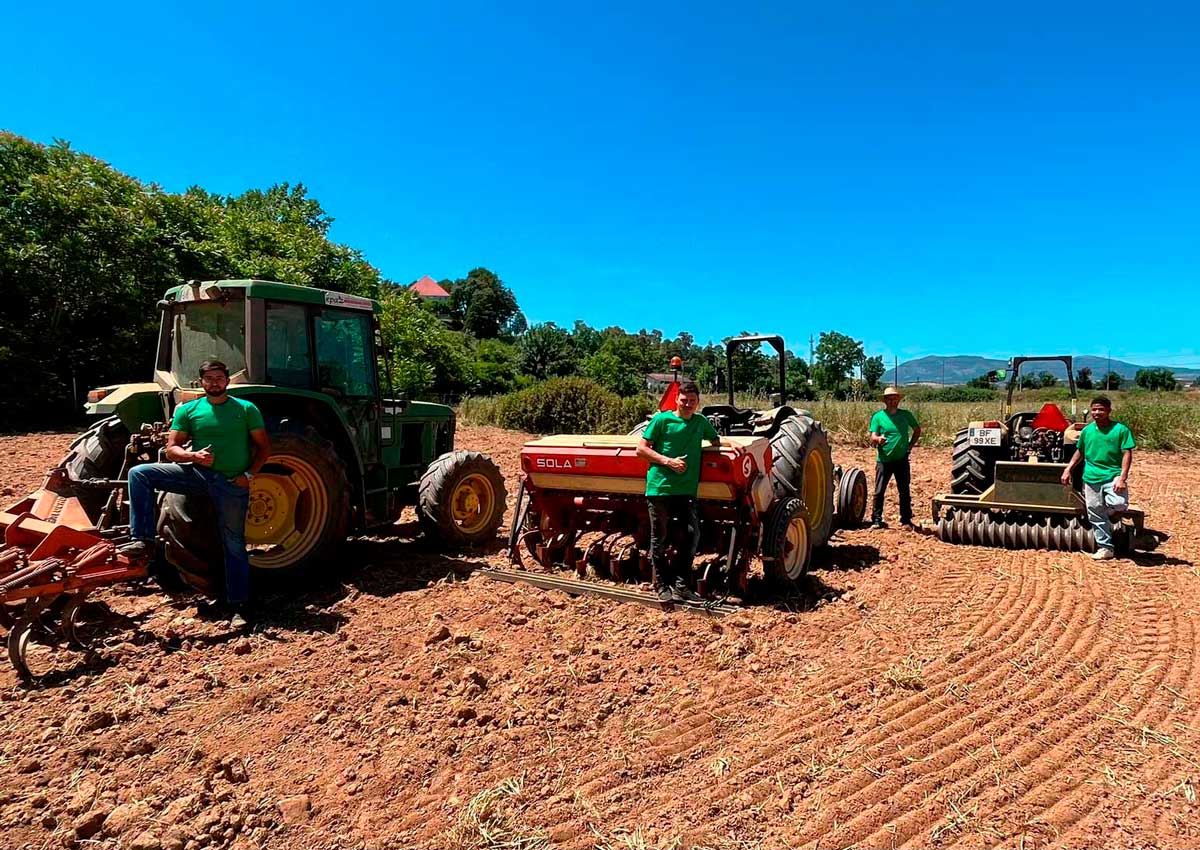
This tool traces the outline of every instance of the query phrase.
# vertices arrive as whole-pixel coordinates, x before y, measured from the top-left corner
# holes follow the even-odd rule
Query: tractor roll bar
[[[780,406],[786,402],[786,352],[783,338],[779,335],[748,335],[729,339],[726,343],[727,373],[728,400],[730,406],[735,406],[734,395],[734,369],[733,358],[736,351],[745,346],[766,343],[770,344],[778,354],[779,388]]]
[[[1065,363],[1070,393],[1072,417],[1077,416],[1077,391],[1073,367],[1073,355],[1049,355],[1047,356],[1022,356],[1010,358],[1009,366],[1011,375],[1008,386],[1005,407],[1005,418],[1011,413],[1013,396],[1015,390],[1019,382],[1020,371],[1023,364],[1033,362],[1060,362]]]

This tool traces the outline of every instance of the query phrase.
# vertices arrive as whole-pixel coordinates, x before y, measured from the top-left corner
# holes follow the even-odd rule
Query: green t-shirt
[[[1084,461],[1083,482],[1090,484],[1103,484],[1113,480],[1120,475],[1124,450],[1136,448],[1136,443],[1130,429],[1122,423],[1112,421],[1108,430],[1103,432],[1094,421],[1083,427],[1076,444],[1076,449],[1083,455]]]
[[[887,439],[884,444],[877,446],[877,460],[884,463],[902,460],[908,455],[912,431],[918,427],[917,420],[911,412],[905,409],[897,409],[896,414],[890,414],[884,409],[878,411],[873,415],[869,429],[872,434],[884,434]]]
[[[698,489],[701,465],[702,441],[715,439],[719,436],[709,420],[701,414],[696,413],[686,420],[673,411],[665,411],[657,414],[650,421],[642,435],[656,452],[671,458],[686,457],[686,470],[682,473],[677,473],[662,465],[651,463],[646,476],[646,496],[695,496]]]
[[[250,432],[265,427],[261,413],[253,403],[229,395],[224,403],[213,405],[206,396],[186,403],[176,408],[170,429],[187,433],[192,439],[192,451],[199,451],[208,445],[214,457],[212,469],[229,478],[240,475],[249,467],[252,460]]]

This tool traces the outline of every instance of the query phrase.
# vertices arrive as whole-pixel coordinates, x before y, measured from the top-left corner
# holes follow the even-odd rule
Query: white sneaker
[[[1115,558],[1115,552],[1111,549],[1101,548],[1091,555],[1091,559],[1099,561],[1102,560],[1111,560]]]

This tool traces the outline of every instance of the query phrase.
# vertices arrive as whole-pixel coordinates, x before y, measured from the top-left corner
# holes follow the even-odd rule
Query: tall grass
[[[1114,403],[1114,418],[1131,427],[1140,448],[1163,450],[1200,450],[1200,395],[1193,393],[1110,393]],[[925,445],[951,445],[956,433],[971,421],[997,419],[1001,411],[1001,401],[965,402],[935,402],[906,399],[903,406],[913,412],[921,426]],[[883,406],[877,401],[818,400],[810,402],[795,402],[794,406],[810,411],[838,442],[867,445],[866,433],[871,416]],[[502,397],[463,399],[458,415],[465,421],[477,424],[501,424]],[[1013,401],[1016,410],[1037,410],[1046,398],[1033,391],[1024,391]],[[740,395],[735,399],[739,407],[765,409],[769,403],[766,399]],[[710,394],[703,399],[704,404],[724,403],[725,399]],[[1089,396],[1086,392],[1079,402],[1080,415],[1086,413]],[[1069,419],[1070,406],[1068,401],[1054,399]]]

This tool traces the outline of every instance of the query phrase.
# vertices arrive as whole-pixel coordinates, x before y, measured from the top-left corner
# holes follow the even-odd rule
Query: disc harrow
[[[968,510],[952,508],[936,521],[935,528],[938,538],[947,543],[987,546],[1010,549],[1040,549],[1053,551],[1094,552],[1096,547],[1093,530],[1077,517],[1068,515],[1029,516],[996,514],[985,510]]]

